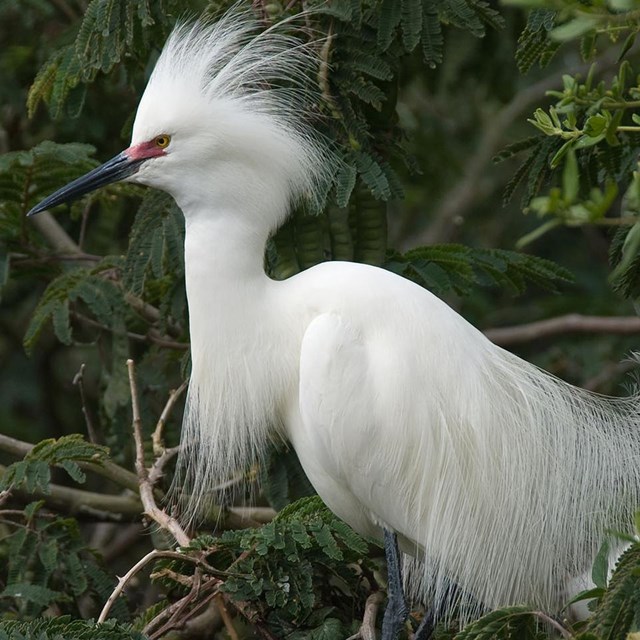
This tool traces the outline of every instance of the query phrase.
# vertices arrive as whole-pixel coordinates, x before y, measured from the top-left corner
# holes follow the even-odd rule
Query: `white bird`
[[[185,256],[192,367],[182,438],[181,464],[197,511],[210,489],[262,455],[274,439],[291,442],[308,477],[328,507],[360,533],[384,539],[392,565],[395,533],[404,553],[420,562],[412,589],[440,616],[451,617],[454,603],[463,623],[488,608],[525,603],[553,612],[565,601],[568,582],[588,569],[607,528],[629,530],[640,493],[640,415],[638,398],[614,399],[594,395],[563,382],[498,347],[428,290],[380,268],[345,262],[325,262],[282,282],[270,280],[263,268],[265,243],[285,219],[293,203],[317,191],[333,172],[335,159],[305,119],[306,80],[315,63],[312,51],[278,25],[262,32],[250,12],[235,9],[217,22],[178,26],[167,41],[139,105],[129,149],[46,199],[29,213],[33,214],[121,178],[169,192],[183,211],[186,223]],[[398,627],[388,614],[383,637],[394,638]],[[390,607],[404,616],[402,598]]]

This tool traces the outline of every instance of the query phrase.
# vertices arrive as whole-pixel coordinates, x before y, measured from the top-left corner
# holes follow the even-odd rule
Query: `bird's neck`
[[[262,257],[269,230],[249,227],[231,210],[187,219],[185,245],[186,284],[189,305],[192,370],[183,430],[183,450],[179,463],[193,492],[189,509],[192,513],[204,501],[210,488],[224,482],[264,454],[269,444],[280,432],[280,400],[291,385],[295,374],[295,361],[288,362],[284,347],[287,332],[278,318],[277,284],[265,276]]]
[[[190,335],[192,346],[192,363],[197,368],[201,356],[210,360],[212,351],[217,352],[215,358],[227,357],[231,363],[250,353],[256,340],[265,315],[269,313],[269,297],[274,284],[264,272],[264,252],[269,230],[248,226],[235,211],[220,211],[186,220],[185,255],[186,287],[189,310]]]
[[[269,232],[267,228],[253,228],[231,211],[186,220],[185,259],[187,289],[204,288],[210,303],[217,299],[223,302],[229,302],[234,298],[243,295],[246,291],[267,286],[270,281],[264,271],[264,251]],[[198,302],[195,298],[189,301],[190,310]]]

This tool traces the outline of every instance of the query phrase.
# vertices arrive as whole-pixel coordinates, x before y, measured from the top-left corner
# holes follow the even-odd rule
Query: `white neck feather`
[[[221,496],[212,495],[212,488],[223,485],[234,475],[262,456],[270,440],[280,437],[278,398],[283,397],[295,374],[295,363],[283,363],[283,331],[278,331],[282,323],[275,318],[274,295],[277,284],[266,276],[263,266],[264,247],[268,236],[268,224],[259,231],[247,221],[247,207],[238,211],[191,211],[186,222],[185,255],[187,295],[189,304],[192,369],[183,428],[178,478],[175,487],[183,487],[191,494],[184,515],[187,520],[200,516],[213,500]]]

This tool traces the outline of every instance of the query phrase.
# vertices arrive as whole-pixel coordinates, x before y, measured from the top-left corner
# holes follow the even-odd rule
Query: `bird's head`
[[[137,111],[130,146],[112,159],[54,193],[31,210],[30,215],[76,198],[109,183],[125,180],[159,188],[172,194],[185,213],[226,206],[239,197],[263,202],[272,200],[272,209],[280,208],[283,217],[293,200],[313,193],[329,176],[328,149],[306,122],[304,113],[308,112],[310,71],[316,63],[312,48],[287,33],[287,24],[261,30],[252,12],[236,8],[216,23],[200,22],[179,25],[170,36],[154,69]]]

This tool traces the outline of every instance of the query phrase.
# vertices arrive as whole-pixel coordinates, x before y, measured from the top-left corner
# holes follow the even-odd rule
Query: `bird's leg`
[[[396,534],[384,528],[384,545],[388,574],[388,587],[387,591],[388,599],[382,623],[382,640],[395,640],[403,627],[409,613],[409,608],[404,595],[402,579],[401,561]]]

